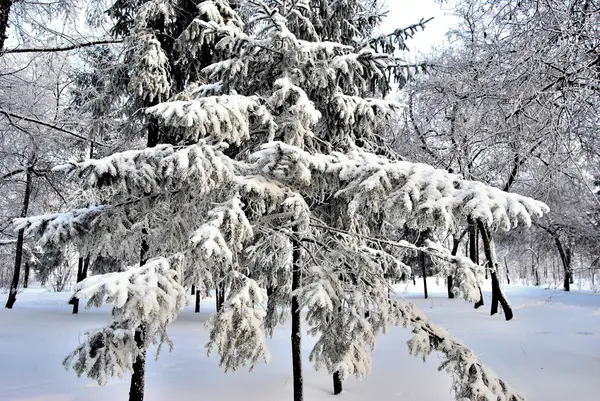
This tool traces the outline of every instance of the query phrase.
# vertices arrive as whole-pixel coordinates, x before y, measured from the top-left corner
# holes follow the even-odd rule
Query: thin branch
[[[122,40],[103,40],[86,42],[62,47],[53,47],[31,48],[19,48],[7,49],[3,50],[1,54],[17,53],[54,52],[68,51],[73,50],[85,48],[94,46],[103,45],[122,43]]]
[[[16,169],[10,172],[5,174],[1,177],[0,178],[2,181],[11,177],[17,175],[21,173],[26,172],[29,167],[21,167],[23,168]]]
[[[44,174],[43,176],[49,185],[54,191],[61,199],[63,201],[64,205],[67,205],[67,202],[63,195],[61,193],[55,186],[48,177],[48,176]]]
[[[10,119],[11,117],[43,126],[50,128],[77,138],[84,141],[90,141],[90,139],[86,137],[76,133],[57,126],[52,124],[47,123],[39,120],[23,116],[10,112],[0,109],[0,113],[5,115]],[[92,140],[92,142],[99,146],[107,147],[108,145]]]

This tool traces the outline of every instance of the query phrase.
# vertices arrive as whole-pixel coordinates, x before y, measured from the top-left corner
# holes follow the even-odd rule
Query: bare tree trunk
[[[455,297],[455,296],[452,290],[453,288],[453,277],[452,275],[448,275],[447,278],[447,288],[448,298],[450,299],[454,299]]]
[[[334,372],[333,377],[334,395],[337,395],[341,393],[343,389],[342,385],[342,381],[339,372]]]
[[[16,301],[16,297],[18,288],[23,251],[24,235],[24,229],[20,229],[18,232],[15,256],[15,261],[12,281],[9,294],[6,305],[6,308],[11,309]],[[26,185],[22,209],[20,216],[23,218],[27,216],[28,209],[32,188],[33,174],[31,168],[28,167],[26,175]],[[1,31],[0,34],[4,34]]]
[[[23,281],[23,288],[28,288],[29,277],[30,273],[30,264],[27,262],[25,262],[25,267]]]
[[[506,274],[507,284],[510,284],[509,269],[507,263],[506,256],[504,256],[505,272]]]
[[[200,311],[200,303],[201,299],[200,295],[200,291],[196,289],[195,294],[195,313],[199,313]]]
[[[424,289],[424,298],[427,299],[428,299],[427,279],[426,265],[425,261],[425,257],[424,253],[421,253],[421,262],[423,279]]]
[[[89,258],[82,258],[80,257],[78,261],[77,282],[78,283],[84,280],[87,276],[90,261]],[[70,302],[73,306],[72,314],[78,314],[79,303],[79,299],[74,297]]]
[[[0,0],[0,54],[4,49],[4,43],[8,36],[7,36],[6,32],[8,28],[8,23],[10,11],[14,0]]]
[[[426,266],[426,260],[425,253],[421,251],[420,256],[420,262],[422,270],[422,274],[424,287],[424,299],[428,299],[427,277]],[[425,231],[420,233],[418,242],[419,246],[424,246],[425,242],[425,240],[429,235],[428,231]]]
[[[191,288],[191,295],[195,295],[196,291],[196,289],[195,285],[192,285]]]
[[[137,350],[137,354],[132,367],[133,369],[130,385],[129,397],[129,401],[143,401],[144,397],[145,375],[145,371],[146,355],[147,353],[145,341],[146,337],[146,326],[142,322],[136,329],[134,336]],[[147,240],[147,230],[143,229],[144,235],[142,240],[140,256],[140,266],[146,263],[147,259],[147,254],[149,247]]]
[[[448,298],[450,299],[454,299],[455,295],[453,291],[453,274],[452,276],[451,274],[447,276],[447,286]],[[462,237],[462,236],[458,238],[454,237],[453,240],[453,247],[451,252],[452,256],[456,256],[459,248]]]
[[[138,326],[135,332],[134,338],[136,343],[137,353],[132,367],[133,369],[130,386],[129,401],[143,401],[144,396],[145,374],[145,367],[147,350],[146,347],[146,327],[143,323]],[[158,144],[159,134],[159,127],[157,118],[150,118],[148,126],[147,143],[147,147],[154,147]],[[140,266],[145,264],[148,259],[149,244],[148,241],[148,231],[144,228],[142,231],[142,240],[140,248]]]
[[[563,285],[565,291],[570,291],[570,252],[568,253],[566,252],[562,243],[558,235],[554,234],[555,243],[557,247],[563,266],[564,270],[564,276]]]
[[[133,372],[131,380],[129,396],[129,401],[143,401],[144,397],[145,375],[146,349],[145,345],[146,327],[143,323],[136,329],[134,339],[138,349],[138,353],[133,364]]]
[[[291,306],[291,336],[292,354],[293,376],[294,401],[303,401],[303,382],[302,365],[301,342],[301,313],[299,301],[296,295],[292,295]],[[301,287],[300,245],[297,237],[292,237],[293,253],[292,257],[293,261],[292,268],[292,294]],[[294,236],[298,232],[294,230]]]
[[[222,310],[225,299],[225,282],[221,282],[217,284],[215,292],[216,298],[216,309],[218,313]]]
[[[479,265],[478,244],[477,237],[478,239],[477,230],[478,232],[477,226],[473,220],[469,217],[468,221],[469,245],[469,256],[472,262]],[[479,287],[480,299],[474,304],[474,308],[477,309],[484,305],[484,301],[482,291]]]
[[[487,264],[490,270],[490,274],[492,282],[492,295],[491,316],[498,312],[498,302],[502,307],[507,321],[513,319],[513,312],[501,289],[497,275],[497,264],[495,258],[495,251],[492,237],[487,227],[485,227],[481,221],[478,221],[478,225],[482,240],[484,244],[484,250],[488,262]]]
[[[572,266],[571,249],[569,246],[566,250],[566,255],[569,268],[568,273],[569,279],[569,283],[570,285],[574,284],[574,278]]]
[[[539,286],[540,284],[539,271],[539,261],[536,261],[536,256],[532,251],[532,271],[534,278],[534,284],[535,286]]]

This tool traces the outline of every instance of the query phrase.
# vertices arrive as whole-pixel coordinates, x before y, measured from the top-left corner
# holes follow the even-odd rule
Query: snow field
[[[461,299],[447,300],[443,283],[436,284],[434,278],[428,281],[430,300],[422,298],[422,283],[396,286],[396,293],[414,302],[435,322],[440,324],[473,349],[481,359],[503,379],[526,395],[529,401],[596,401],[600,399],[600,296],[585,292],[566,293],[559,290],[509,285],[504,288],[515,311],[515,318],[507,323],[502,316],[489,317],[489,287],[484,292],[487,304],[478,311]],[[105,388],[86,378],[78,379],[72,371],[65,371],[61,364],[64,357],[75,348],[87,330],[101,327],[109,321],[109,308],[81,310],[79,315],[73,315],[67,302],[71,293],[52,293],[42,289],[29,289],[20,294],[14,309],[0,312],[0,400],[22,401],[127,400],[130,378],[112,379]],[[207,357],[204,347],[209,335],[203,324],[214,310],[214,298],[202,300],[201,314],[194,314],[190,305],[168,330],[174,345],[173,351],[163,350],[158,360],[154,360],[155,348],[149,350],[146,380],[146,401],[186,400],[231,401],[244,400],[277,401],[292,399],[292,386],[289,324],[279,327],[268,342],[272,359],[270,365],[259,365],[254,372],[240,371],[233,374],[223,374],[218,365],[218,356]],[[436,369],[440,361],[435,353],[424,364],[420,358],[408,356],[406,342],[411,336],[409,330],[399,327],[380,337],[373,358],[373,370],[368,377],[360,381],[351,378],[344,383],[344,393],[336,397],[332,395],[332,379],[325,371],[315,372],[307,359],[314,340],[306,335],[303,339],[305,400],[310,401],[336,400],[351,401],[367,400],[452,401],[450,377]]]

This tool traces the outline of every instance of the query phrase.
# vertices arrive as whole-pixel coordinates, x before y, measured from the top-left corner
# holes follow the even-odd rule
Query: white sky
[[[434,19],[426,24],[426,29],[417,33],[413,39],[407,41],[412,57],[416,56],[420,53],[426,53],[430,51],[432,47],[442,45],[446,40],[445,34],[451,26],[455,24],[457,20],[446,7],[442,8],[442,6],[434,0],[387,0],[385,6],[389,11],[388,16],[384,21],[381,27],[381,33],[387,33],[391,32],[395,29],[405,27],[417,22],[422,18],[426,19],[434,16]]]

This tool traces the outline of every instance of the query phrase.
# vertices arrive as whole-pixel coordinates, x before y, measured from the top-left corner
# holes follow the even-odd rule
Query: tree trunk
[[[427,278],[426,264],[426,260],[425,253],[421,251],[420,256],[420,262],[422,270],[422,274],[424,287],[424,298],[428,300]],[[418,242],[419,246],[424,246],[425,244],[425,240],[429,235],[429,231],[427,230],[420,233]]]
[[[567,248],[565,252],[566,252],[566,255],[569,268],[568,272],[569,282],[571,285],[574,284],[574,277],[572,267],[571,248]]]
[[[422,251],[421,254],[421,262],[423,279],[424,289],[424,298],[427,299],[428,299],[427,279],[425,257],[425,255]]]
[[[30,273],[30,264],[27,262],[25,262],[25,268],[23,280],[23,288],[28,288],[29,277]]]
[[[448,275],[447,278],[447,288],[448,298],[450,299],[454,299],[455,297],[455,296],[452,290],[453,286],[453,277],[452,275]]]
[[[82,258],[80,257],[78,261],[77,283],[83,281],[87,276],[90,260],[89,258]],[[71,303],[73,306],[72,314],[78,314],[79,302],[79,298],[72,298]]]
[[[300,247],[298,239],[295,236],[291,238],[293,247],[292,281],[291,318],[291,339],[292,353],[294,401],[303,401],[303,384],[302,365],[301,342],[301,312],[298,297],[294,293],[301,285]],[[297,236],[297,231],[294,230],[293,234]]]
[[[539,286],[540,285],[539,270],[538,262],[536,262],[535,256],[532,251],[532,274],[533,272],[535,286]]]
[[[333,381],[334,391],[334,395],[337,395],[341,393],[343,389],[342,385],[342,381],[339,372],[334,372],[333,375]]]
[[[129,401],[143,401],[144,395],[145,378],[146,346],[145,342],[146,332],[146,326],[142,323],[136,329],[134,337],[137,349],[137,353],[132,367],[133,369],[130,386]],[[146,237],[148,233],[146,229],[142,229],[143,233],[140,255],[140,266],[145,264],[147,260],[147,254],[149,249],[149,245]]]
[[[504,256],[505,272],[506,274],[507,284],[510,284],[509,269],[507,263],[506,256]]]
[[[132,367],[133,369],[130,386],[129,401],[143,401],[144,395],[145,376],[146,348],[146,327],[143,323],[138,326],[135,332],[134,338],[136,343],[137,353]],[[153,147],[158,144],[159,132],[158,120],[155,118],[150,118],[148,126],[147,141],[147,147]],[[140,249],[140,266],[144,265],[148,259],[149,244],[148,241],[148,231],[145,227],[142,231],[142,239]]]
[[[0,0],[0,55],[4,49],[4,42],[8,37],[6,33],[9,24],[8,23],[10,11],[13,1],[11,0]]]
[[[16,301],[22,259],[23,253],[24,229],[20,229],[18,232],[15,256],[15,261],[12,281],[9,294],[6,305],[6,308],[11,309]],[[20,217],[25,218],[27,215],[28,209],[32,188],[32,183],[33,177],[31,168],[28,167],[26,177],[26,185],[22,209]],[[1,31],[0,34],[4,34]]]
[[[452,276],[451,274],[447,276],[447,284],[448,298],[450,299],[454,299],[455,295],[453,291],[452,292],[453,286],[453,274]],[[462,236],[459,238],[454,237],[453,240],[453,247],[451,253],[452,256],[456,256],[459,248]]]
[[[567,254],[559,237],[557,234],[553,234],[557,248],[563,265],[564,271],[564,276],[563,285],[565,291],[570,291],[570,256],[570,252]]]
[[[490,270],[490,274],[492,282],[492,295],[491,316],[498,312],[498,302],[502,307],[507,321],[513,319],[513,312],[501,289],[497,275],[497,264],[495,258],[495,252],[493,240],[487,227],[485,227],[481,221],[478,221],[478,225],[482,240],[484,244],[484,250],[487,260],[487,264]]]
[[[129,396],[129,401],[143,401],[144,397],[145,373],[146,351],[145,342],[146,328],[144,324],[141,324],[136,330],[134,338],[138,351],[138,353],[133,364],[133,372],[131,380]]]
[[[469,256],[472,262],[479,265],[478,244],[477,237],[478,239],[477,230],[478,232],[477,226],[474,221],[470,218],[468,218],[469,248]],[[474,304],[474,308],[477,309],[484,305],[484,301],[482,291],[479,287],[480,299]]]
[[[225,282],[221,282],[216,285],[215,296],[216,294],[216,309],[218,313],[222,310],[225,299]]]
[[[195,295],[196,291],[196,289],[195,285],[192,285],[191,288],[191,295]]]
[[[200,311],[200,303],[201,299],[200,295],[200,291],[196,289],[195,294],[195,313],[199,313]]]

